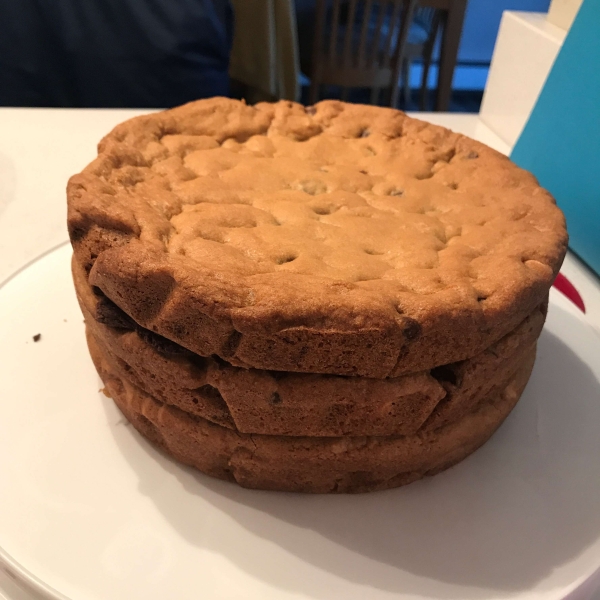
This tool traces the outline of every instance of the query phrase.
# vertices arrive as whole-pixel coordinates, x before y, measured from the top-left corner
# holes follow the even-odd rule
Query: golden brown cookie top
[[[542,301],[562,261],[567,241],[564,219],[551,196],[531,176],[498,153],[473,140],[390,109],[327,101],[308,108],[289,102],[251,106],[216,97],[129,121],[117,127],[99,144],[99,157],[69,183],[69,230],[79,261],[92,269],[89,279],[137,321],[201,354],[217,354],[235,364],[265,368],[386,377],[466,358],[501,337]]]

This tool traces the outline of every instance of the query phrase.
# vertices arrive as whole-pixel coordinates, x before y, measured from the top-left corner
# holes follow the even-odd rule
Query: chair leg
[[[407,109],[410,103],[411,98],[410,79],[410,62],[407,56],[403,59],[402,70],[402,80],[403,94],[404,108]]]
[[[377,105],[379,104],[380,92],[381,91],[379,87],[373,87],[371,88],[370,103],[372,105]]]
[[[389,103],[392,108],[398,108],[398,103],[400,95],[400,91],[402,91],[403,100],[405,110],[410,101],[410,90],[408,76],[409,63],[408,58],[401,58],[400,77],[392,81],[389,97],[390,102]]]
[[[398,105],[399,85],[401,77],[401,73],[408,36],[409,29],[411,24],[416,3],[416,0],[404,0],[404,5],[402,13],[400,29],[392,69],[392,76],[390,82],[390,104],[393,108]]]
[[[317,0],[316,5],[313,46],[312,49],[311,71],[309,74],[311,82],[309,92],[309,104],[313,105],[318,101],[322,80],[322,73],[321,64],[324,48],[323,39],[326,17],[326,13],[327,5],[326,0]],[[292,4],[289,8],[293,8]]]
[[[444,19],[438,79],[438,85],[435,109],[437,111],[447,111],[448,109],[452,90],[452,81],[457,59],[458,51],[466,8],[467,0],[455,0],[451,3],[451,7]]]
[[[433,17],[431,29],[429,36],[422,52],[423,66],[420,95],[420,111],[426,111],[427,109],[428,81],[430,68],[432,62],[433,52],[440,25],[440,12],[437,10]]]
[[[309,94],[308,99],[309,105],[313,105],[317,103],[319,96],[319,89],[320,87],[318,83],[315,79],[312,79],[309,90]]]
[[[423,57],[423,68],[421,84],[420,94],[420,98],[419,111],[427,111],[428,80],[431,61],[431,55]]]
[[[400,88],[400,82],[396,79],[392,83],[389,95],[389,106],[393,108],[397,108],[398,104]]]

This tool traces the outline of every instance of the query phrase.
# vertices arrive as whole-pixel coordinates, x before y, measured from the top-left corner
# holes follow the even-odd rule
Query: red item
[[[582,312],[586,312],[584,301],[579,293],[570,281],[561,273],[559,273],[554,282],[553,286],[576,305]]]

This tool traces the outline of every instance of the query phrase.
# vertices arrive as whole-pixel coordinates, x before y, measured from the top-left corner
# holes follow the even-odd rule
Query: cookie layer
[[[92,357],[109,393],[125,416],[143,435],[180,461],[193,466],[208,475],[237,482],[244,487],[301,492],[364,492],[400,486],[448,468],[473,452],[489,438],[514,407],[527,383],[535,358],[534,349],[504,390],[480,403],[476,409],[463,416],[460,420],[433,431],[412,436],[378,437],[371,436],[328,438],[250,435],[235,432],[160,402],[117,374],[93,339],[89,336],[88,341]]]
[[[387,379],[279,372],[240,368],[211,357],[200,357],[151,332],[139,328],[106,299],[93,294],[79,267],[73,263],[76,288],[89,333],[109,356],[117,372],[160,401],[223,426],[244,433],[303,436],[379,435],[411,435],[422,429],[430,430],[457,419],[475,407],[481,399],[502,389],[514,374],[537,340],[544,322],[545,306],[535,310],[512,332],[472,359],[426,371]]]
[[[517,327],[545,298],[566,252],[567,237],[562,213],[533,177],[490,148],[448,130],[410,118],[396,110],[327,101],[307,109],[290,101],[250,107],[229,99],[211,99],[131,120],[119,126],[100,143],[98,158],[69,182],[69,233],[79,263],[90,273],[88,279],[140,325],[202,356],[216,355],[234,365],[270,370],[355,375],[384,379],[474,357]]]

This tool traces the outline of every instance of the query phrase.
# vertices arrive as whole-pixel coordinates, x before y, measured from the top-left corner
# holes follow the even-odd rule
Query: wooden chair
[[[441,31],[439,67],[435,105],[435,111],[448,111],[452,88],[452,81],[455,68],[467,4],[467,0],[420,0],[419,5],[423,8],[431,8],[437,11],[438,19],[437,28]],[[433,43],[428,51],[433,51]],[[422,109],[426,108],[422,104]],[[431,56],[428,61],[431,62]]]
[[[401,72],[402,86],[405,107],[409,105],[410,99],[410,68],[413,61],[419,58],[422,62],[422,71],[419,106],[420,111],[426,111],[428,89],[427,85],[429,73],[432,62],[434,46],[442,24],[442,10],[422,6],[425,0],[420,0],[419,5],[415,10],[413,22],[402,58]]]
[[[349,87],[372,88],[372,102],[375,103],[382,88],[387,90],[388,101],[391,106],[396,106],[398,100],[400,71],[416,0],[317,0],[315,33],[309,101],[314,104],[318,99],[321,85],[342,86],[342,99],[346,99]]]

